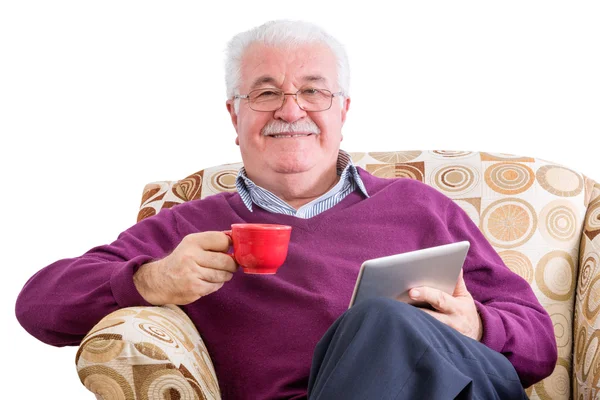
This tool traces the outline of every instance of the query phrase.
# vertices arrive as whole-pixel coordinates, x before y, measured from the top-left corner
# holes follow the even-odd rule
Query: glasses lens
[[[332,94],[327,90],[321,89],[308,88],[302,89],[297,94],[300,107],[307,111],[321,111],[329,109],[331,106],[332,98]]]
[[[305,111],[323,111],[329,109],[332,103],[332,95],[330,91],[322,89],[305,88],[298,91],[297,96],[298,105]],[[285,95],[284,92],[274,89],[259,89],[250,92],[248,97],[250,108],[256,111],[274,111],[282,107]]]
[[[283,92],[271,89],[259,89],[249,93],[249,100],[250,106],[253,110],[260,111],[273,111],[281,107],[282,104]]]

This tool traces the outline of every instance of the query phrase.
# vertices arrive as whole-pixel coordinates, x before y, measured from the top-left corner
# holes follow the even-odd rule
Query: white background
[[[135,221],[142,188],[150,181],[182,178],[204,167],[240,160],[233,130],[224,106],[223,51],[230,36],[274,18],[305,19],[321,25],[346,45],[352,67],[351,106],[341,147],[349,151],[382,151],[424,149],[492,151],[531,156],[555,161],[599,180],[600,77],[600,8],[595,1],[438,1],[399,2],[393,7],[382,1],[369,0],[351,7],[348,1],[225,1],[221,2],[179,1],[19,1],[4,1],[0,6],[0,66],[1,226],[3,386],[18,390],[21,399],[93,399],[78,381],[74,363],[76,348],[52,348],[29,336],[14,319],[14,300],[25,282],[37,270],[58,259],[80,255],[93,246],[109,242]]]

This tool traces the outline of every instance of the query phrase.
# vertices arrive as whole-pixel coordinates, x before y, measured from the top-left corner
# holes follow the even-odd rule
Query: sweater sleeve
[[[453,241],[469,240],[471,246],[464,264],[464,275],[467,288],[475,299],[477,308],[482,320],[483,328],[482,343],[506,356],[515,368],[525,388],[551,374],[557,360],[557,349],[552,322],[548,314],[538,301],[530,285],[518,275],[509,270],[501,258],[471,219],[456,203],[450,200],[446,213],[447,228]]]
[[[29,279],[18,296],[16,304],[16,316],[21,325],[32,335],[43,342],[56,346],[77,345],[93,326],[109,313],[124,307],[149,305],[138,292],[133,282],[133,275],[141,265],[162,258],[175,248],[180,241],[175,215],[172,210],[166,209],[156,215],[142,221],[120,234],[113,243],[93,248],[79,257],[59,260],[42,269]]]

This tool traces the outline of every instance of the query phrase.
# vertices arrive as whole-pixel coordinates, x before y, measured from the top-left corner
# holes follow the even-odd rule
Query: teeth
[[[311,135],[309,134],[295,134],[291,135],[273,135],[271,136],[277,138],[292,137],[305,137]]]

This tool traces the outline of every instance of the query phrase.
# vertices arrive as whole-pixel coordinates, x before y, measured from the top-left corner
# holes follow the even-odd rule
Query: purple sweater
[[[470,218],[449,198],[423,183],[408,179],[387,180],[375,177],[359,169],[370,198],[366,199],[357,191],[349,195],[334,207],[310,219],[270,213],[258,208],[250,212],[236,193],[224,193],[175,206],[137,224],[121,234],[112,244],[94,248],[78,258],[60,260],[41,270],[29,280],[18,297],[16,308],[17,318],[26,330],[41,341],[57,346],[78,345],[86,333],[102,318],[111,312],[123,307],[148,305],[134,287],[132,276],[140,265],[164,257],[177,246],[184,236],[195,232],[228,229],[232,223],[251,222],[287,224],[293,227],[287,260],[275,276],[246,275],[240,270],[218,291],[182,308],[195,323],[211,354],[224,399],[251,398],[305,398],[311,359],[316,344],[331,324],[347,309],[360,265],[364,260],[463,240],[470,240],[471,246],[464,265],[466,285],[476,301],[483,323],[483,343],[506,356],[515,367],[525,387],[552,373],[557,356],[552,322],[536,298],[527,282],[509,270]]]

